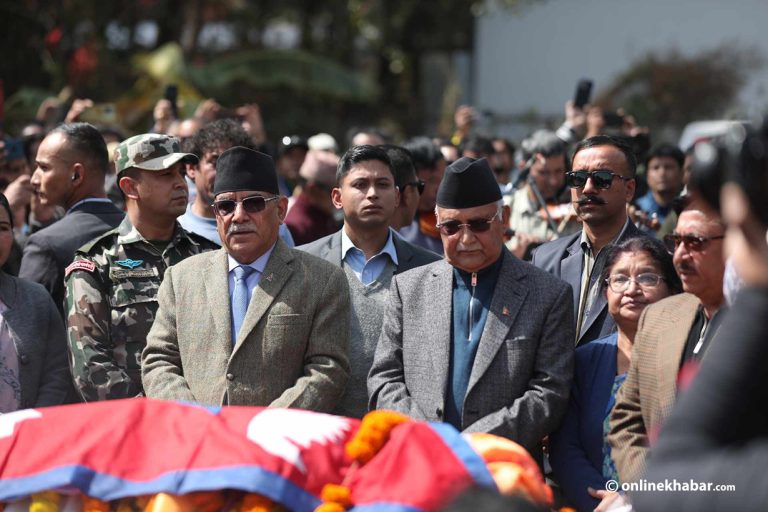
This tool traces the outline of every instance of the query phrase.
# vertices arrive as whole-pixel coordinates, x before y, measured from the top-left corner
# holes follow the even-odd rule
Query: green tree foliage
[[[763,65],[763,59],[755,50],[732,44],[727,44],[692,55],[685,55],[675,49],[662,52],[651,52],[638,59],[616,78],[611,85],[598,96],[596,103],[609,108],[621,107],[636,117],[639,122],[655,129],[680,131],[689,121],[722,118],[733,107],[739,93],[751,74]]]

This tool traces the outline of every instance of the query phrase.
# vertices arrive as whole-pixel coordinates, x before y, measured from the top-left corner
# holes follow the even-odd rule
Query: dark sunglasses
[[[700,251],[706,248],[711,240],[725,239],[724,235],[710,237],[706,237],[694,235],[682,235],[673,233],[664,236],[664,242],[669,252],[672,254],[681,243],[685,245],[687,249],[695,251]]]
[[[228,216],[234,213],[239,202],[247,214],[254,214],[262,211],[265,209],[267,202],[279,199],[279,196],[276,196],[267,198],[260,196],[251,196],[239,201],[226,199],[215,201],[212,205],[216,214],[222,217]]]
[[[425,187],[425,182],[421,180],[417,180],[412,182],[406,183],[403,185],[403,189],[404,189],[410,186],[416,187],[419,194],[420,195],[422,195]]]
[[[600,189],[610,189],[614,176],[626,181],[633,179],[617,174],[610,170],[605,169],[601,169],[591,172],[581,170],[566,172],[566,183],[571,188],[583,188],[586,184],[588,179],[591,179],[594,186]]]
[[[498,215],[498,214],[488,220],[480,219],[471,220],[467,223],[460,223],[454,220],[444,222],[436,225],[436,226],[443,235],[450,236],[457,234],[464,226],[474,233],[482,233],[487,232],[490,228],[492,223]]]

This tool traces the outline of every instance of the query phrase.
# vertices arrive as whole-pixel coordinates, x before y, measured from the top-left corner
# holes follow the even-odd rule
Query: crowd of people
[[[684,493],[623,493],[608,485],[638,482],[655,474],[730,483],[727,471],[718,471],[717,452],[730,445],[727,468],[743,462],[753,470],[765,448],[763,416],[750,401],[763,399],[764,387],[748,378],[758,375],[764,326],[754,321],[765,313],[766,249],[764,206],[766,133],[741,127],[745,148],[705,139],[686,149],[661,141],[651,147],[650,134],[625,115],[621,127],[609,127],[599,109],[566,104],[564,123],[556,130],[538,129],[519,143],[477,135],[471,107],[460,107],[451,139],[417,136],[397,143],[375,127],[351,129],[343,152],[332,135],[284,136],[271,145],[257,106],[249,105],[230,112],[208,99],[192,119],[174,119],[164,99],[157,105],[152,131],[129,138],[119,130],[77,121],[89,102],[76,102],[56,127],[32,121],[15,138],[5,137],[0,154],[0,384],[0,411],[142,396],[212,405],[292,407],[359,418],[374,409],[390,409],[420,420],[448,423],[460,431],[492,433],[518,442],[543,466],[562,505],[581,510],[693,508]],[[748,493],[759,510],[763,489],[738,487],[731,495],[697,503],[733,504]],[[722,205],[716,198],[724,181],[732,183]],[[757,444],[755,454],[743,447],[750,440]],[[734,413],[754,419],[747,426]]]

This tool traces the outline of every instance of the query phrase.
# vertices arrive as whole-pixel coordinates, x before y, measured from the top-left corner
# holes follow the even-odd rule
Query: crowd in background
[[[273,134],[255,104],[228,110],[210,98],[188,119],[178,119],[168,99],[157,102],[153,127],[135,138],[118,127],[79,122],[93,103],[78,99],[53,121],[33,120],[0,143],[0,395],[1,411],[145,395],[211,403],[287,406],[360,417],[370,408],[394,408],[417,418],[448,422],[460,430],[495,432],[523,445],[539,461],[557,490],[557,502],[584,511],[636,506],[647,509],[727,508],[749,493],[756,509],[766,489],[729,479],[729,467],[756,479],[765,449],[762,386],[754,382],[760,371],[766,272],[765,224],[754,207],[765,187],[765,133],[739,125],[735,132],[752,152],[714,137],[685,148],[655,138],[629,115],[566,103],[563,124],[555,130],[539,129],[518,142],[477,133],[475,110],[465,105],[455,111],[455,132],[448,140],[422,135],[396,141],[375,126],[351,128],[343,141],[328,134]],[[637,482],[646,475],[685,477],[687,470],[703,481],[738,484],[737,492],[689,501],[685,493],[654,494],[613,492],[606,484]],[[203,266],[221,247],[233,259],[259,268],[242,278],[248,298],[238,318],[240,277],[230,259],[222,306],[194,287],[215,272]],[[237,216],[265,215],[275,202],[274,242],[240,242],[237,229],[259,230]],[[282,279],[274,261],[300,261],[303,284],[292,292],[269,288]],[[263,347],[307,339],[299,354],[284,348],[244,352],[249,343],[240,327],[255,329]],[[184,332],[205,307],[228,326],[223,330]],[[247,301],[269,301],[270,321],[259,329]],[[225,331],[226,354],[221,361],[203,347]],[[737,184],[720,209],[720,185],[740,170]],[[431,284],[443,264],[447,270],[445,287]],[[733,446],[719,472],[715,452]],[[431,379],[444,383],[444,396],[432,395]],[[275,178],[243,177],[245,167]],[[494,335],[506,344],[485,355]],[[301,321],[304,304],[310,304],[315,317]],[[730,250],[724,238],[729,229],[735,240]],[[476,368],[485,356],[487,376]],[[745,426],[737,406],[753,421]],[[700,419],[695,406],[707,402]]]

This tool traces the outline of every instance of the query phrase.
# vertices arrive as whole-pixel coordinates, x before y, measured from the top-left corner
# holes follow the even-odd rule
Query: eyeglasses
[[[245,212],[249,214],[254,214],[264,210],[268,202],[279,199],[279,196],[275,196],[267,198],[260,196],[251,196],[239,201],[226,199],[224,200],[215,201],[212,206],[218,216],[225,217],[233,214],[236,210],[237,204],[241,204]]]
[[[684,235],[673,233],[665,236],[663,240],[669,252],[673,253],[682,242],[688,250],[699,251],[704,250],[711,240],[725,239],[724,235],[709,237],[694,235]]]
[[[452,220],[437,224],[436,226],[440,231],[443,234],[447,236],[452,236],[458,233],[464,226],[474,233],[482,233],[486,232],[490,229],[491,223],[501,214],[497,213],[490,219],[477,219],[471,220],[467,223],[459,223],[458,221]]]
[[[417,180],[415,181],[406,183],[403,185],[403,189],[404,189],[410,186],[416,187],[419,194],[420,195],[422,195],[425,187],[425,182],[421,180]]]
[[[591,179],[594,186],[600,189],[610,189],[614,177],[627,181],[633,179],[619,175],[608,169],[600,169],[592,172],[581,170],[566,172],[566,183],[571,188],[583,188],[586,184],[588,179]]]
[[[606,282],[612,291],[618,293],[624,292],[629,286],[631,282],[633,282],[643,289],[654,288],[665,278],[657,274],[651,273],[642,273],[633,278],[623,274],[616,274],[609,276],[606,280]]]

